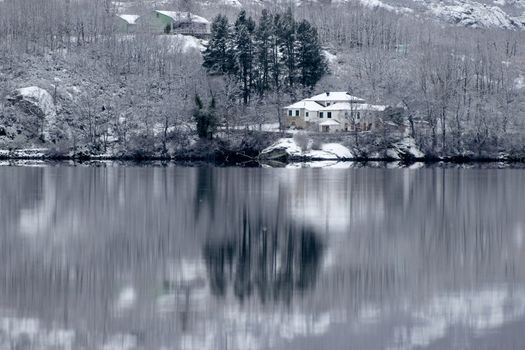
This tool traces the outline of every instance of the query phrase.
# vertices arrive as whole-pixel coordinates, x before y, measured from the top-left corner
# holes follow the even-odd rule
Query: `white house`
[[[380,121],[382,112],[386,110],[387,106],[367,104],[364,99],[351,95],[346,92],[328,92],[299,101],[284,108],[286,115],[286,123],[288,127],[292,127],[300,129],[312,129],[321,132],[355,131],[367,131],[377,127]]]

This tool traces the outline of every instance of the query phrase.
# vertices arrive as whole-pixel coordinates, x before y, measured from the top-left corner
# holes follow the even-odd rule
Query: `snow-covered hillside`
[[[359,2],[363,5],[370,8],[380,8],[389,11],[402,14],[435,18],[451,24],[477,28],[488,28],[521,29],[525,28],[525,0],[400,0],[332,0],[331,3],[335,5],[354,2]],[[300,0],[296,0],[297,5],[301,5],[304,1]],[[254,1],[259,2],[259,0],[244,0],[249,3]],[[325,2],[321,0],[315,2]]]
[[[212,0],[196,0],[195,2],[204,7],[213,6],[229,6],[233,8],[252,7],[271,5],[275,6],[279,1],[284,5],[306,6],[313,3],[321,3],[327,6],[339,6],[349,3],[359,3],[371,9],[377,8],[409,16],[426,17],[443,21],[449,24],[477,28],[525,29],[525,0]],[[150,7],[169,6],[176,2],[168,0],[156,1],[152,0],[140,1],[141,6],[150,2]],[[118,10],[123,11],[139,1],[132,0],[124,1],[120,0],[114,2]]]

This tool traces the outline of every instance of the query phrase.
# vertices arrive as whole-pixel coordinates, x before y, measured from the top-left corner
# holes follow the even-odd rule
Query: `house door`
[[[327,132],[328,134],[329,130],[329,126],[322,126],[322,132]]]

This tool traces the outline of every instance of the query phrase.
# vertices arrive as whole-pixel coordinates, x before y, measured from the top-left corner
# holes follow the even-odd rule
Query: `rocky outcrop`
[[[386,158],[390,159],[399,160],[414,160],[423,159],[426,155],[416,146],[415,141],[412,137],[406,137],[401,140],[397,142],[392,144],[386,151]]]
[[[283,138],[261,152],[260,159],[267,160],[282,160],[280,161],[292,160],[349,160],[354,158],[354,156],[348,148],[336,143],[323,144],[318,150],[310,149],[312,148],[303,151],[292,138]]]
[[[425,159],[425,154],[417,147],[414,139],[410,137],[406,137],[388,146],[388,148],[366,154],[361,154],[358,149],[353,152],[343,145],[336,143],[322,144],[319,150],[310,149],[302,150],[300,146],[291,138],[286,138],[280,139],[275,143],[261,152],[259,158],[263,160],[294,161],[301,160],[330,160],[335,161],[360,159],[361,160],[382,160],[413,161]]]
[[[41,137],[44,141],[51,139],[52,130],[55,126],[56,122],[56,108],[51,94],[46,90],[36,86],[32,86],[15,90],[7,99],[12,104],[18,108],[22,112],[26,114],[30,118],[36,118],[35,123],[37,122],[41,128],[40,127]]]
[[[468,27],[480,28],[523,29],[523,24],[520,19],[511,16],[498,6],[483,4],[477,1],[467,0],[451,0],[447,1],[430,3],[430,12],[439,18],[452,24]]]

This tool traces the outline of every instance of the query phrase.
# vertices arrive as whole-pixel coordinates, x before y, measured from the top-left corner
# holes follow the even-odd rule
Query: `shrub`
[[[302,131],[295,134],[294,134],[293,138],[296,144],[300,147],[302,151],[306,151],[308,148],[309,143],[310,141],[309,137],[307,133]]]

